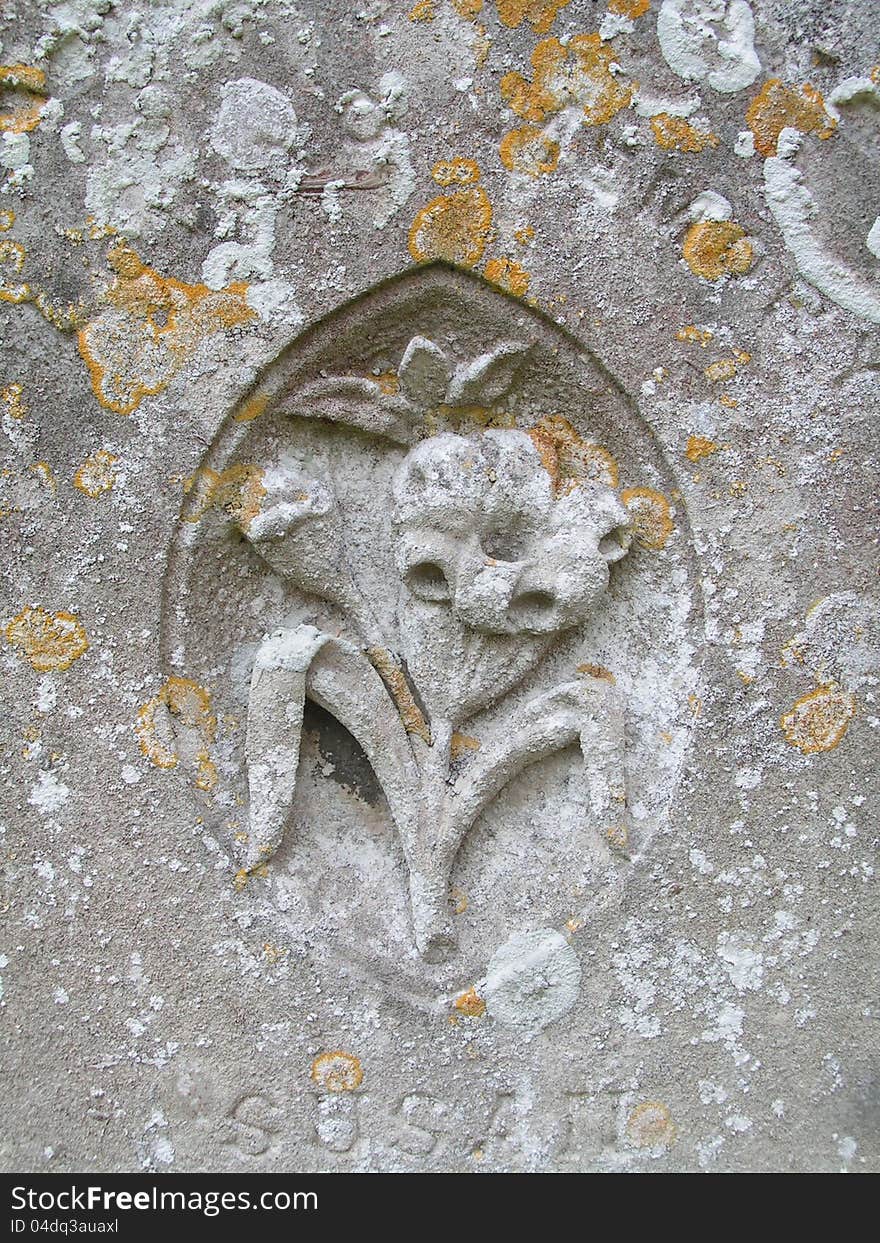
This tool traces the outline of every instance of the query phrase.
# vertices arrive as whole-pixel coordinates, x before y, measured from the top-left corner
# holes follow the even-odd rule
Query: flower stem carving
[[[391,527],[401,591],[394,642],[380,632],[375,609],[348,564],[342,516],[329,476],[315,479],[288,461],[264,472],[265,506],[242,530],[263,559],[283,579],[337,606],[358,638],[356,643],[306,625],[274,631],[259,647],[251,678],[246,745],[250,804],[247,868],[259,866],[279,849],[294,807],[305,697],[329,711],[360,742],[384,791],[407,861],[415,944],[425,961],[442,961],[456,948],[449,903],[450,875],[463,838],[486,806],[525,767],[567,746],[579,743],[591,820],[610,849],[625,852],[628,836],[624,784],[624,738],[622,700],[613,681],[584,675],[518,705],[465,757],[455,748],[458,726],[501,699],[535,667],[562,633],[584,623],[609,586],[609,568],[629,547],[629,520],[614,491],[616,475],[597,446],[584,445],[564,418],[546,421],[531,433],[504,425],[468,435],[446,432],[423,439],[419,420],[434,411],[489,409],[509,395],[529,350],[520,342],[504,341],[458,364],[428,338],[412,336],[397,367],[397,393],[358,376],[321,377],[284,399],[290,412],[344,423],[409,446],[391,486]]]
[[[279,849],[294,805],[304,704],[306,695],[335,716],[361,744],[383,788],[408,864],[412,915],[417,948],[426,961],[442,961],[455,947],[448,897],[451,869],[465,835],[482,810],[518,772],[540,759],[577,741],[582,749],[584,778],[594,819],[603,826],[612,845],[620,845],[626,815],[623,779],[623,720],[618,690],[603,679],[581,678],[525,703],[488,737],[460,775],[452,777],[451,721],[435,722],[430,743],[423,733],[408,731],[404,714],[366,652],[305,625],[268,636],[258,651],[251,683],[246,744],[249,771],[250,823],[247,864],[251,868],[267,861]]]

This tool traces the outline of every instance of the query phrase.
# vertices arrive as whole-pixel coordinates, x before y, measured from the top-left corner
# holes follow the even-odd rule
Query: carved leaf
[[[448,900],[449,879],[456,854],[464,836],[484,807],[524,768],[580,739],[585,779],[593,817],[608,845],[619,848],[625,843],[625,806],[623,767],[623,719],[618,692],[605,681],[581,680],[560,686],[520,707],[483,743],[464,776],[456,783],[438,824],[435,814],[423,822],[423,832],[409,862],[411,907],[417,944],[422,956],[429,961],[443,960],[455,942],[449,919]],[[429,800],[432,811],[442,800],[433,795]],[[430,789],[423,786],[423,800]]]
[[[307,685],[309,698],[327,710],[348,729],[362,746],[387,799],[392,817],[400,833],[405,854],[410,855],[417,821],[417,793],[419,776],[409,738],[400,715],[379,674],[361,650],[334,638],[324,648],[320,659],[310,669]]]
[[[448,402],[454,405],[491,405],[509,391],[530,347],[516,342],[506,342],[457,369],[448,388]]]
[[[451,372],[449,364],[442,350],[426,338],[417,336],[409,342],[398,368],[398,378],[402,393],[420,408],[432,408],[444,402]]]
[[[282,408],[287,412],[305,417],[320,418],[349,425],[373,434],[386,436],[402,444],[411,444],[414,438],[411,407],[402,397],[383,393],[378,384],[364,377],[352,376],[332,376],[311,382],[287,399]]]
[[[578,740],[581,744],[587,787],[593,814],[603,830],[622,819],[624,798],[623,763],[623,718],[618,692],[605,681],[583,679],[563,685],[522,705],[493,736],[485,740],[457,787],[450,817],[444,828],[447,850],[455,851],[478,814],[522,769]]]
[[[251,868],[271,858],[281,843],[294,801],[306,694],[336,717],[360,742],[386,795],[393,818],[407,851],[411,840],[418,779],[408,738],[399,716],[378,673],[360,649],[305,624],[294,630],[278,630],[266,639],[258,650],[251,681],[246,742],[250,804],[250,831],[246,865]]]

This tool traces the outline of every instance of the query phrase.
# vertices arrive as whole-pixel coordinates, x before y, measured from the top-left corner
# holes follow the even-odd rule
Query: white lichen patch
[[[274,87],[252,78],[244,78],[224,83],[221,103],[210,130],[209,139],[212,147],[226,162],[231,169],[249,174],[259,173],[286,162],[291,149],[298,140],[297,118],[289,99]]]
[[[43,816],[51,816],[65,805],[70,795],[70,788],[52,771],[42,771],[31,789],[27,801]]]
[[[880,292],[863,278],[829,253],[816,234],[812,223],[817,211],[814,199],[794,161],[804,139],[796,129],[784,128],[779,135],[776,155],[764,161],[764,186],[766,201],[802,276],[820,291],[840,306],[855,315],[874,323],[880,323]]]
[[[492,956],[485,979],[477,988],[478,994],[485,998],[489,1014],[503,1026],[519,1029],[530,1038],[564,1015],[575,1005],[580,989],[581,969],[577,954],[562,934],[552,929],[545,928],[534,931],[513,934]]]
[[[664,59],[678,76],[688,81],[704,82],[713,90],[727,94],[743,90],[753,83],[762,69],[754,46],[755,30],[752,10],[746,0],[663,0],[657,19],[657,33]]]

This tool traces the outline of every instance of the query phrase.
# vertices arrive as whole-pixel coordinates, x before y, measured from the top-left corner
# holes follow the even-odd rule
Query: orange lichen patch
[[[0,114],[0,133],[25,133],[33,130],[40,124],[45,103],[35,100],[17,107],[11,112]]]
[[[57,481],[50,465],[47,461],[43,460],[32,465],[30,469],[45,486],[54,494],[57,490]]]
[[[590,126],[605,124],[631,101],[631,88],[620,83],[610,69],[615,60],[613,50],[605,45],[598,34],[577,35],[565,46],[553,37],[539,42],[532,55],[533,78],[531,82],[517,72],[506,73],[500,83],[502,98],[520,116],[529,121],[542,123],[546,117],[570,105],[580,105],[583,110],[583,124]]]
[[[655,550],[663,549],[674,529],[669,501],[661,492],[645,487],[624,489],[620,497],[628,511],[633,523],[633,532],[636,539],[643,547]]]
[[[453,760],[457,759],[470,752],[474,752],[479,750],[481,746],[480,739],[456,731],[451,735],[450,753]]]
[[[736,408],[739,406],[739,402],[725,394],[721,394],[719,397],[719,404],[727,408]]]
[[[408,733],[421,737],[427,745],[431,746],[431,735],[430,728],[421,710],[415,700],[402,668],[387,649],[377,646],[367,649],[367,655],[387,686],[395,702],[403,724]]]
[[[798,88],[786,87],[780,79],[774,78],[766,82],[747,110],[746,122],[754,137],[755,149],[765,157],[775,155],[779,135],[784,127],[794,128],[803,133],[815,133],[819,139],[827,139],[833,134],[837,123],[826,111],[823,96],[809,82]]]
[[[0,211],[0,232],[5,232],[13,227],[15,220],[15,212],[11,209],[5,208]]]
[[[313,1082],[321,1089],[333,1093],[340,1093],[354,1091],[362,1084],[364,1073],[359,1059],[353,1055],[343,1051],[334,1051],[319,1055],[312,1061],[310,1076]]]
[[[664,150],[674,150],[685,153],[698,153],[709,147],[716,147],[719,142],[718,136],[713,133],[696,129],[683,118],[660,112],[649,119],[655,143]]]
[[[636,1107],[630,1115],[626,1125],[627,1137],[638,1148],[670,1147],[674,1142],[678,1131],[673,1122],[668,1107],[660,1101],[646,1101]]]
[[[205,792],[210,792],[216,787],[219,777],[216,765],[207,755],[203,754],[197,757],[197,771],[195,781],[196,787]]]
[[[86,221],[86,225],[81,228],[76,227],[64,228],[63,233],[66,238],[76,244],[80,244],[87,240],[98,240],[119,235],[113,225],[98,223],[94,216],[89,216]]]
[[[484,190],[478,186],[469,186],[449,194],[437,196],[418,212],[409,233],[408,244],[411,255],[418,262],[435,259],[442,259],[466,267],[473,267],[482,257],[491,231],[492,213],[491,204]]]
[[[749,271],[754,261],[754,250],[741,225],[730,221],[704,221],[693,224],[688,230],[683,245],[683,256],[694,274],[714,281],[727,274],[742,275]]]
[[[203,284],[190,285],[162,275],[147,267],[132,248],[122,242],[111,248],[107,258],[116,275],[105,296],[108,308],[78,331],[78,348],[89,370],[94,394],[104,407],[122,415],[133,412],[145,396],[160,392],[209,335],[244,324],[257,316],[246,302],[247,284],[237,282],[218,292]]]
[[[855,711],[855,701],[852,695],[833,684],[828,684],[820,687],[800,697],[789,711],[780,717],[781,726],[787,741],[807,755],[828,751],[836,748],[844,736]]]
[[[468,20],[472,20],[481,12],[483,5],[483,0],[452,0],[453,7],[459,15]]]
[[[609,844],[615,849],[623,851],[627,849],[629,841],[629,835],[627,827],[622,824],[616,824],[610,826],[605,829],[605,837]]]
[[[466,894],[460,889],[453,887],[449,893],[454,904],[453,909],[454,914],[459,915],[463,914],[467,910],[468,904],[468,899]]]
[[[482,1017],[486,1010],[486,1003],[477,993],[475,987],[472,987],[456,998],[453,1004],[456,1010],[467,1017],[474,1018]]]
[[[7,88],[17,88],[38,93],[45,93],[46,76],[44,71],[38,67],[25,65],[20,63],[9,66],[0,66],[0,87]]]
[[[718,450],[718,444],[709,438],[692,435],[688,439],[685,455],[688,460],[695,463],[709,456]]]
[[[222,509],[245,530],[261,510],[261,500],[267,494],[263,482],[264,469],[252,464],[236,464],[219,473],[209,467],[202,467],[184,482],[184,491],[193,496],[193,501],[183,519],[189,522],[198,522],[209,509]]]
[[[233,888],[238,893],[242,892],[251,878],[266,879],[269,874],[268,864],[263,863],[251,868],[242,868],[237,871],[233,879]]]
[[[704,349],[713,338],[714,334],[708,330],[700,329],[694,325],[685,325],[676,332],[675,339],[682,342],[698,343]]]
[[[37,67],[20,64],[8,66],[0,66],[0,93],[10,90],[20,92],[23,97],[20,103],[7,112],[0,113],[0,134],[7,133],[16,134],[30,132],[39,125],[45,103],[45,73]]]
[[[85,322],[82,304],[75,305],[71,304],[63,308],[54,305],[42,290],[34,289],[27,283],[12,284],[0,280],[0,300],[17,304],[27,302],[33,305],[45,319],[60,331],[65,332],[79,328]],[[7,239],[0,242],[0,264],[10,264],[15,274],[19,273],[22,269],[26,255],[25,248],[18,243]]]
[[[528,290],[531,277],[529,273],[516,261],[506,258],[497,258],[489,261],[485,268],[485,277],[492,283],[517,296],[523,297]]]
[[[560,9],[567,6],[570,0],[495,0],[498,16],[503,25],[509,28],[518,28],[527,19],[536,34],[544,34],[550,29]]]
[[[0,243],[0,265],[8,265],[16,276],[22,271],[26,256],[25,248],[19,243],[9,239],[3,239]],[[31,297],[30,287],[25,283],[7,283],[4,279],[0,284],[0,300],[13,303],[22,303]]]
[[[579,664],[576,668],[576,673],[586,676],[606,681],[612,685],[616,685],[616,679],[614,674],[610,670],[603,666],[592,663]]]
[[[521,245],[529,245],[535,236],[535,229],[531,226],[524,226],[515,230],[513,235],[516,241]]]
[[[177,720],[184,728],[194,731],[198,742],[194,757],[196,768],[196,786],[201,789],[213,788],[216,783],[216,770],[208,753],[208,746],[215,740],[217,721],[211,710],[211,695],[208,690],[188,678],[173,675],[163,684],[158,693],[138,711],[135,730],[141,752],[155,766],[164,769],[176,768],[182,758],[176,749],[172,722]]]
[[[245,422],[254,420],[265,411],[269,399],[267,394],[259,393],[252,396],[246,401],[238,412],[234,416],[235,421]]]
[[[553,172],[557,168],[560,152],[560,144],[547,136],[541,128],[533,125],[526,125],[507,133],[501,141],[499,150],[502,162],[509,170],[526,174],[535,177]]]
[[[450,160],[443,160],[436,162],[431,171],[432,178],[440,185],[444,187],[455,186],[466,186],[475,184],[480,179],[480,170],[476,161],[463,157],[456,157]]]
[[[75,615],[67,612],[49,613],[39,606],[28,606],[6,625],[5,634],[7,641],[22,652],[33,668],[39,672],[64,671],[86,651],[89,645],[85,629]]]
[[[737,499],[741,498],[747,493],[749,486],[748,482],[740,480],[741,481],[734,481],[729,488],[729,495]]]
[[[707,380],[711,383],[729,380],[735,377],[737,373],[737,367],[735,359],[731,358],[723,358],[712,363],[704,369],[704,374]]]
[[[24,390],[21,383],[13,382],[3,388],[0,394],[6,413],[14,419],[23,419],[29,409],[23,399]]]
[[[396,395],[399,391],[400,387],[399,380],[396,372],[392,370],[376,375],[369,375],[367,378],[378,384],[381,394],[389,396]]]
[[[418,0],[418,1],[408,15],[410,21],[414,22],[433,21],[435,16],[433,0]]]
[[[535,445],[544,467],[551,476],[554,492],[557,497],[585,484],[616,488],[620,479],[616,461],[608,451],[599,445],[585,442],[578,434],[570,422],[562,416],[546,416],[527,432]]]
[[[113,466],[118,460],[116,456],[103,449],[88,457],[75,472],[73,482],[75,487],[89,497],[95,499],[113,488],[116,476]]]
[[[632,19],[636,19],[650,10],[650,0],[608,0],[608,11],[616,15],[623,16]]]

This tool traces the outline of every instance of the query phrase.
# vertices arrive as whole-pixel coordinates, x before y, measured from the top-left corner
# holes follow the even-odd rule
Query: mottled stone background
[[[33,1170],[340,1169],[877,1170],[880,1133],[876,915],[877,465],[880,52],[872,0],[608,0],[441,0],[290,3],[286,0],[5,0],[0,7],[0,410],[3,422],[0,521],[4,568],[2,730],[4,1168]],[[203,452],[226,412],[296,333],[381,280],[431,258],[461,264],[548,315],[591,348],[636,401],[678,479],[653,535],[662,559],[664,521],[688,514],[702,577],[707,643],[693,740],[671,819],[636,864],[622,913],[591,931],[583,969],[601,983],[602,1004],[577,1034],[552,1025],[529,1054],[506,1044],[477,1005],[438,1018],[411,1014],[372,985],[322,969],[322,946],[284,943],[236,855],[237,812],[212,749],[237,723],[212,718],[210,696],[185,708],[204,730],[204,749],[190,769],[153,728],[177,692],[161,671],[159,629],[165,552]],[[230,499],[205,479],[207,504]],[[316,730],[309,763],[325,764]]]

